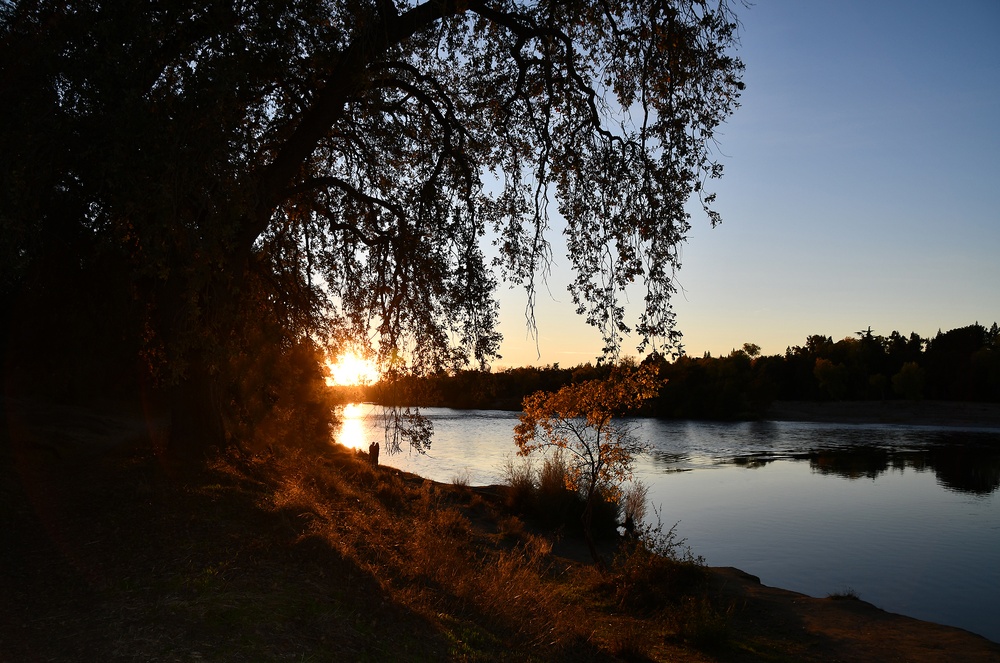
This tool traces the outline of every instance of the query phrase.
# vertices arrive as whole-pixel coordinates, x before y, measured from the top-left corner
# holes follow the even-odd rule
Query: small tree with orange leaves
[[[537,392],[525,398],[519,424],[515,427],[514,439],[519,455],[524,456],[545,448],[563,449],[569,461],[568,488],[579,492],[586,502],[582,518],[585,539],[595,563],[602,564],[593,537],[591,526],[594,503],[599,494],[607,495],[617,502],[621,494],[620,485],[631,477],[632,462],[636,454],[646,450],[647,444],[635,437],[632,428],[622,416],[639,408],[644,401],[655,396],[658,388],[655,366],[649,365],[636,366],[634,362],[623,362],[614,369],[608,378],[566,385],[556,392]]]

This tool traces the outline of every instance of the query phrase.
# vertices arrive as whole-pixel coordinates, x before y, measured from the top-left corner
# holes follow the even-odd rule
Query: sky
[[[746,66],[742,105],[719,132],[717,153],[726,170],[723,179],[713,182],[724,223],[713,229],[703,213],[694,213],[678,279],[682,290],[673,302],[686,354],[722,356],[750,341],[767,354],[780,354],[816,333],[840,340],[870,326],[875,334],[916,332],[925,337],[978,322],[987,326],[1000,319],[1000,27],[1000,0],[957,0],[947,3],[918,0],[758,0],[750,9],[736,6],[742,23],[739,54]],[[523,290],[500,287],[502,352],[494,367],[553,364],[569,366],[596,359],[603,345],[598,333],[574,314],[558,233],[552,234],[557,264],[536,302],[537,344],[526,329]],[[629,339],[622,350],[634,356],[637,339]]]

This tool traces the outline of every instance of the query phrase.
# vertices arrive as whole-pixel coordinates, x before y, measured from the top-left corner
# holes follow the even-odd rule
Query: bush
[[[620,606],[641,611],[652,611],[662,609],[669,605],[675,605],[698,590],[707,578],[703,558],[694,556],[685,544],[676,534],[676,524],[664,533],[660,514],[656,511],[656,524],[644,523],[638,527],[635,537],[627,540],[621,547],[612,565],[611,581],[614,587],[614,597]]]
[[[454,475],[451,482],[455,487],[468,489],[472,480],[472,475],[469,468],[464,468]]]
[[[570,489],[569,470],[561,450],[544,459],[542,467],[538,473],[531,513],[535,518],[549,527],[556,528],[563,526],[579,517],[581,501],[576,491]]]
[[[668,620],[672,623],[678,639],[691,644],[703,650],[717,650],[726,648],[730,643],[732,636],[730,621],[734,607],[730,606],[721,610],[705,595],[686,597],[680,606],[671,612]]]
[[[502,468],[505,483],[508,488],[505,498],[505,505],[510,509],[519,513],[526,513],[531,510],[535,489],[533,470],[530,460],[524,458],[517,461],[512,458],[507,458]]]
[[[586,499],[582,492],[570,488],[569,468],[560,451],[544,458],[542,467],[536,471],[528,458],[506,459],[503,469],[504,480],[508,488],[505,502],[508,508],[552,530],[563,529],[579,534],[583,534],[583,515],[586,508]],[[598,489],[595,494],[592,507],[592,529],[595,536],[608,539],[617,535],[620,506],[609,491]]]

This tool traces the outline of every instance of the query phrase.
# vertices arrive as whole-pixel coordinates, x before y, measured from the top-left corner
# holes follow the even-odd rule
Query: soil
[[[735,605],[742,607],[734,619],[746,634],[766,635],[775,640],[790,643],[791,660],[871,662],[894,661],[920,662],[963,661],[1000,661],[1000,645],[961,629],[939,625],[884,611],[865,601],[850,597],[816,598],[760,584],[759,579],[735,568],[712,568],[713,583],[720,595],[729,597]]]

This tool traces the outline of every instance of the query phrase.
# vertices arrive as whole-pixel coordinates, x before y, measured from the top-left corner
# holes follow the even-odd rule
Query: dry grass
[[[45,411],[45,427],[29,426],[9,416],[0,429],[0,529],[9,534],[0,550],[0,660],[101,661],[605,661],[618,660],[709,661],[846,660],[838,642],[806,633],[791,611],[804,609],[800,600],[746,605],[757,585],[721,584],[670,532],[648,527],[616,556],[605,572],[554,552],[556,538],[508,508],[513,490],[440,485],[386,467],[372,468],[364,457],[340,448],[320,453],[284,449],[220,455],[205,471],[181,479],[162,466],[148,438],[85,452],[60,442],[63,455],[53,456],[49,448],[79,428],[75,418],[59,424]],[[847,613],[867,607],[861,601],[823,601],[815,609],[845,606]],[[997,651],[972,642],[969,651]],[[566,534],[557,546],[573,542]]]
[[[503,468],[504,481],[507,489],[505,503],[508,509],[550,530],[558,530],[576,536],[582,536],[582,518],[586,505],[585,496],[570,488],[569,468],[561,450],[544,458],[541,467],[535,468],[530,457],[508,458]],[[594,500],[591,527],[596,538],[616,539],[620,511],[618,503],[599,490]]]
[[[300,538],[323,543],[375,579],[381,591],[394,603],[442,628],[448,640],[468,649],[470,636],[481,647],[492,648],[488,643],[505,642],[499,651],[479,652],[491,658],[514,645],[522,651],[545,653],[544,658],[578,650],[587,635],[578,626],[586,621],[573,615],[580,611],[558,594],[552,576],[551,544],[546,538],[527,532],[522,522],[502,509],[499,503],[488,504],[471,488],[440,485],[386,467],[374,468],[351,457],[346,451],[336,451],[323,458],[305,458],[299,453],[286,451],[233,460],[221,459],[216,470],[245,477],[262,475],[274,489],[258,506],[279,515],[301,528]]]
[[[0,617],[20,628],[0,630],[1,659],[205,661],[316,660],[598,661],[632,657],[638,651],[661,651],[670,633],[648,627],[628,603],[611,596],[623,582],[553,554],[553,539],[507,507],[517,502],[518,478],[525,498],[537,507],[567,497],[557,463],[547,463],[538,476],[529,470],[514,474],[514,488],[500,491],[434,483],[387,467],[372,467],[364,456],[338,447],[325,451],[265,448],[253,453],[234,450],[217,456],[203,472],[179,478],[158,461],[157,445],[135,439],[133,444],[102,455],[56,462],[18,452],[0,459],[0,486],[5,490],[31,473],[30,494],[5,496],[4,526],[27,535],[2,551],[4,566],[21,575],[7,586]],[[31,522],[31,513],[43,509],[45,522]]]
[[[648,541],[638,540],[623,548],[607,573],[586,564],[569,564],[552,556],[552,538],[535,531],[506,507],[517,502],[519,489],[535,504],[548,504],[567,495],[556,463],[547,463],[537,475],[523,469],[508,471],[513,484],[504,497],[487,499],[470,487],[437,484],[385,467],[374,468],[341,450],[321,459],[307,458],[291,451],[222,464],[223,471],[270,476],[266,483],[276,488],[260,506],[299,523],[303,537],[321,541],[374,579],[391,602],[441,628],[456,657],[489,660],[539,657],[544,660],[622,658],[629,660],[669,648],[672,641],[701,645],[721,639],[726,616],[699,599],[705,574],[697,560],[679,555],[672,532],[648,529]]]

